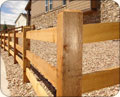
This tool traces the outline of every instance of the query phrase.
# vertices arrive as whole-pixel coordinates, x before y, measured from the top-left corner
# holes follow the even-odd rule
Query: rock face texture
[[[119,14],[120,9],[118,4],[112,0],[101,0],[99,5],[99,9],[98,7],[97,11],[92,12],[87,14],[84,14],[84,24],[94,23],[107,22],[116,22],[120,21],[120,12]],[[57,17],[58,13],[65,9],[67,9],[67,7],[60,7],[62,8],[52,11],[49,12],[33,18],[31,20],[32,25],[35,25],[36,27],[36,29],[48,28],[51,27],[56,26],[57,22]],[[79,8],[78,10],[80,10]]]

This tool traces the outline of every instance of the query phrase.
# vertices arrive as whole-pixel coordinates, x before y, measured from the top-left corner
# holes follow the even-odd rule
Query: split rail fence
[[[110,40],[119,39],[119,23],[108,23],[88,24],[84,24],[83,26],[83,13],[80,11],[63,11],[58,15],[57,26],[57,27],[39,30],[36,30],[32,29],[31,31],[32,26],[30,27],[22,27],[21,33],[18,33],[17,28],[13,30],[8,31],[8,33],[4,33],[7,31],[2,31],[1,34],[1,48],[8,51],[8,55],[10,56],[10,55],[14,56],[14,63],[18,62],[23,70],[23,77],[24,83],[29,82],[31,83],[35,91],[38,96],[49,96],[39,83],[35,76],[34,75],[32,71],[31,73],[30,62],[31,62],[36,69],[55,87],[57,92],[56,95],[59,96],[81,96],[83,92],[84,93],[115,85],[120,84],[119,75],[120,77],[119,71],[120,68],[113,68],[101,71],[93,72],[95,73],[82,74],[82,47],[83,43],[89,43],[103,41]],[[48,42],[52,42],[57,44],[57,65],[56,67],[51,65],[41,58],[30,51],[30,40],[38,40]],[[23,46],[18,45],[18,38],[22,38],[23,40]],[[22,58],[19,57],[18,52],[22,54]],[[11,38],[14,38],[14,42],[11,41]]]

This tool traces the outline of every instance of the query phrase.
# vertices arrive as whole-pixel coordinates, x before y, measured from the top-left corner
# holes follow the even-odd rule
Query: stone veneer
[[[94,23],[107,22],[119,22],[120,20],[120,12],[119,14],[120,9],[117,3],[112,0],[101,0],[100,4],[100,8],[96,12],[84,15],[84,22],[83,20],[84,24]],[[63,10],[67,8],[66,7],[53,11],[46,13],[31,19],[31,24],[36,26],[36,29],[40,29],[45,28],[56,26],[57,22],[57,14]]]

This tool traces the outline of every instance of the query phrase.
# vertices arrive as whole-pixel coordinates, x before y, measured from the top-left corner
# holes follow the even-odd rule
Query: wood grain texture
[[[95,73],[84,74],[82,80],[82,93],[89,92],[103,88],[108,87],[115,85],[120,84],[120,68],[113,68],[115,69],[110,69],[101,71],[93,72]]]
[[[22,35],[23,39],[23,58],[22,56],[23,60],[23,82],[25,83],[29,82],[29,81],[26,75],[26,68],[30,68],[30,62],[26,57],[26,50],[30,50],[30,40],[28,39],[26,39],[26,34],[28,30],[29,32],[30,28],[27,28],[23,27],[23,37]]]
[[[117,23],[103,23],[91,24],[87,24],[83,26],[83,43],[85,43],[98,42],[103,41],[110,40],[119,39],[119,26],[120,28],[119,23],[115,22]]]
[[[57,36],[56,27],[52,28],[44,29],[41,30],[29,31],[26,33],[26,38],[28,39],[39,40],[43,41],[56,43],[57,41]]]
[[[82,92],[81,92],[82,87],[81,83],[82,77],[82,35],[83,17],[83,13],[75,10],[71,11],[68,10],[63,12],[58,15],[58,21],[57,30],[58,34],[57,47],[57,65],[58,63],[57,72],[57,96],[81,96]]]
[[[44,60],[42,59],[38,56],[31,52],[27,50],[26,52],[26,56],[37,70],[47,79],[48,79],[48,81],[52,83],[55,88],[56,86],[56,79],[57,73],[56,75],[57,71],[56,73],[56,68],[50,64],[49,64]]]
[[[40,84],[38,80],[36,78],[32,71],[28,68],[26,68],[26,74],[31,84],[32,84],[33,88],[35,91],[38,97],[39,96],[43,96],[41,97],[45,96],[43,97],[48,97],[48,95],[46,91],[44,89]]]

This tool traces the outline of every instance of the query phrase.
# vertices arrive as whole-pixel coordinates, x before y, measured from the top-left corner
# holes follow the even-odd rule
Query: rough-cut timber
[[[26,75],[26,68],[29,68],[30,66],[30,62],[26,57],[26,50],[30,50],[30,40],[28,39],[26,39],[26,32],[30,30],[30,26],[29,28],[25,28],[24,26],[23,31],[23,81],[24,83],[29,82],[29,80]]]
[[[26,38],[35,40],[39,40],[43,41],[56,43],[57,41],[57,31],[56,27],[52,28],[45,29],[33,31],[28,31],[26,34]]]
[[[8,33],[8,56],[12,55],[10,53],[11,46],[10,45],[11,38],[10,35],[10,30]]]
[[[112,68],[114,69],[109,69],[101,71],[98,71],[96,72],[83,75],[82,82],[82,93],[89,92],[103,88],[115,85],[120,84],[120,68]]]
[[[119,27],[120,27],[118,22],[115,23],[105,23],[91,24],[87,24],[83,26],[83,43],[100,42],[101,41],[110,40],[119,39]]]
[[[48,95],[41,85],[40,86],[39,80],[38,82],[32,71],[28,68],[26,68],[26,74],[32,85],[34,89],[37,94],[37,96],[43,96],[41,97],[45,96],[43,97],[48,97]]]
[[[57,30],[58,34],[57,47],[57,58],[58,62],[57,80],[57,96],[81,96],[82,92],[82,86],[81,82],[82,78],[82,35],[83,17],[83,13],[80,11],[72,10],[74,11],[64,11],[58,15],[58,21]]]
[[[26,56],[37,70],[43,75],[44,75],[45,78],[49,80],[47,81],[50,81],[54,86],[55,88],[56,86],[56,79],[57,73],[56,75],[57,71],[56,68],[50,64],[46,62],[46,61],[42,59],[38,56],[34,54],[27,50],[26,52]]]
[[[16,33],[17,33],[14,29],[14,64],[16,64],[17,63],[16,58],[16,54],[17,56],[18,52],[16,48],[16,44],[18,44],[18,38],[16,38]]]

